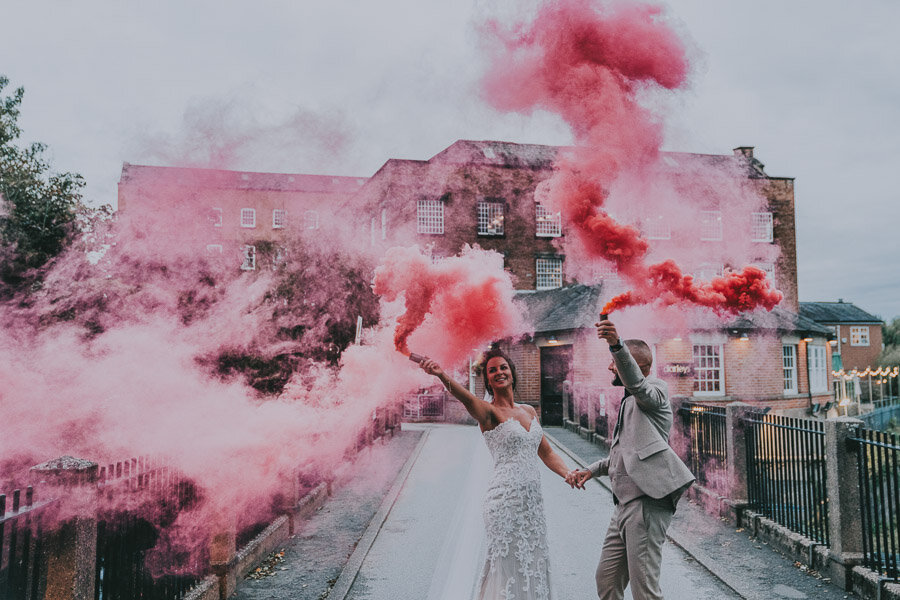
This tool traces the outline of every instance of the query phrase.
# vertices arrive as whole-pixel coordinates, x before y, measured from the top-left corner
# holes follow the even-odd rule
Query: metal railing
[[[29,600],[43,597],[42,582],[42,543],[43,539],[42,516],[44,512],[53,502],[49,501],[34,503],[34,489],[30,486],[25,491],[23,500],[21,490],[13,490],[10,504],[7,505],[7,495],[0,493],[0,598],[7,600]]]
[[[719,492],[727,492],[726,410],[724,406],[705,405],[700,403],[684,401],[678,409],[683,432],[688,441],[685,458],[698,483]]]
[[[165,556],[163,568],[157,573],[151,572],[152,561],[148,561],[148,554],[156,547],[166,525],[174,521],[182,510],[188,510],[197,497],[194,486],[168,466],[149,463],[146,459],[132,459],[111,464],[100,469],[98,488],[101,495],[111,507],[98,513],[95,600],[129,600],[135,598],[154,600],[175,600],[184,596],[209,570],[207,556],[181,556],[171,553]]]
[[[884,432],[860,428],[856,437],[848,438],[856,445],[858,464],[862,525],[862,537],[865,567],[895,581],[900,579],[900,436]]]
[[[797,532],[818,543],[829,544],[828,507],[829,501],[826,484],[826,461],[824,425],[822,421],[753,413],[744,420],[747,458],[748,493],[750,505],[758,512],[793,531]]]
[[[445,397],[442,391],[435,393],[420,393],[410,397],[404,402],[403,411],[403,417],[409,419],[442,418],[444,415],[444,405]]]

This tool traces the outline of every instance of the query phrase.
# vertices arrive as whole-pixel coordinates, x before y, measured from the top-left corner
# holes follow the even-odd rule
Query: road
[[[359,551],[361,563],[344,598],[356,600],[464,600],[469,599],[483,559],[481,498],[491,472],[491,458],[477,428],[469,426],[423,425],[427,433],[420,451],[389,509],[369,548],[361,547]],[[594,574],[602,539],[613,510],[611,494],[599,484],[591,483],[585,491],[573,491],[555,474],[544,468],[543,483],[549,534],[552,584],[556,600],[596,597]],[[741,597],[677,547],[667,544],[663,552],[662,586],[668,600],[725,600]]]

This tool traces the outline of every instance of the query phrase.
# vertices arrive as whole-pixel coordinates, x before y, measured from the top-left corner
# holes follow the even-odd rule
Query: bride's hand
[[[570,485],[570,487],[575,488],[584,489],[584,483],[593,476],[590,470],[584,470],[572,470],[568,472],[565,478],[566,483]]]

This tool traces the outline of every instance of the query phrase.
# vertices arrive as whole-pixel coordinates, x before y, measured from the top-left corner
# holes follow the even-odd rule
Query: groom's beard
[[[614,386],[624,387],[624,383],[621,380],[618,374],[619,373],[616,373],[611,383]]]

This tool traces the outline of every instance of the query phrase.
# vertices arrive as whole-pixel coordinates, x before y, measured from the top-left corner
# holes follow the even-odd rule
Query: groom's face
[[[619,374],[614,361],[611,361],[607,369],[612,373],[614,377],[612,381],[612,386],[624,386],[624,385],[619,376]]]

